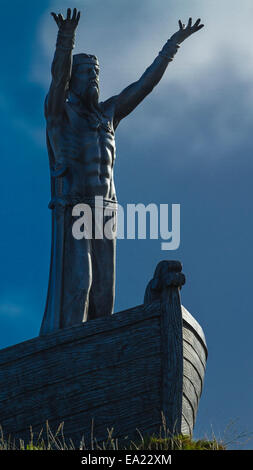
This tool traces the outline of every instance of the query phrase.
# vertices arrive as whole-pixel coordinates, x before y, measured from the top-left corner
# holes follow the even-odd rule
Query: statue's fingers
[[[189,18],[187,26],[189,29],[192,25],[192,18]]]
[[[58,26],[59,23],[58,16],[55,14],[57,13],[51,12],[51,14],[55,21]]]
[[[194,27],[196,27],[200,24],[201,20],[200,18],[198,19],[197,20],[194,25]]]
[[[75,7],[73,10],[72,20],[75,21],[76,20],[77,10]]]
[[[67,11],[67,17],[66,17],[69,21],[71,18],[71,8],[68,8]]]
[[[78,24],[80,17],[81,13],[80,10],[77,14],[76,20]]]
[[[181,20],[178,21],[179,25],[181,31],[183,28],[183,26]]]
[[[198,26],[194,29],[197,31],[198,31],[204,27],[204,24],[202,24]]]
[[[63,23],[64,19],[63,15],[62,14],[58,14],[58,20],[60,24]]]

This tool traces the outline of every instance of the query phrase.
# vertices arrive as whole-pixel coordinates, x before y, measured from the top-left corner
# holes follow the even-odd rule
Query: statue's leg
[[[116,239],[111,240],[104,238],[100,241],[95,239],[91,240],[92,244],[91,258],[92,264],[92,283],[89,298],[88,320],[99,318],[105,316],[110,316],[113,312],[115,293],[115,265],[116,243]]]
[[[51,252],[50,269],[46,305],[39,335],[44,335],[52,332],[60,328],[61,302],[60,303],[62,288],[61,282],[62,276],[62,267],[61,263],[62,259],[62,251],[64,243],[64,219],[65,215],[62,208],[54,208],[52,211],[51,248]]]
[[[78,240],[73,237],[72,230],[73,220],[71,207],[69,208],[66,220],[65,231],[64,256],[63,283],[62,303],[61,328],[68,327],[83,322],[87,320],[89,300],[89,293],[91,286],[92,279],[91,260],[91,251],[90,240],[84,239]]]

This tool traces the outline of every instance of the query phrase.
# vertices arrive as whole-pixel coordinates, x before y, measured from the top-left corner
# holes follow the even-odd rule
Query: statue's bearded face
[[[79,65],[75,67],[72,73],[71,83],[71,87],[74,92],[82,99],[80,100],[87,102],[97,100],[98,102],[99,94],[99,66],[95,64],[89,63],[85,63]]]

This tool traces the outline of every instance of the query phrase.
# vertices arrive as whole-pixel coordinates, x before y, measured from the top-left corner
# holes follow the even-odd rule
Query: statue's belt
[[[118,206],[118,202],[115,200],[108,199],[101,196],[90,197],[78,195],[61,195],[61,197],[56,197],[52,198],[48,206],[51,210],[59,206],[63,208],[68,207],[72,207],[78,204],[85,204],[92,209],[105,209],[110,210],[117,211]]]

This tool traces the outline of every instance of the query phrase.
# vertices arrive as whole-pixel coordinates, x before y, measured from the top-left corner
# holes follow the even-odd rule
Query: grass
[[[218,442],[214,437],[210,440],[207,439],[195,440],[190,436],[183,435],[173,436],[165,429],[161,430],[159,435],[143,436],[138,430],[139,438],[136,442],[130,441],[126,437],[124,445],[124,439],[119,440],[113,436],[113,429],[107,431],[107,438],[104,442],[100,443],[91,435],[90,443],[88,445],[82,437],[79,445],[75,445],[71,439],[66,439],[63,431],[64,423],[61,423],[56,432],[52,432],[47,422],[46,429],[41,431],[36,438],[30,427],[30,438],[28,443],[21,439],[12,439],[11,436],[5,437],[2,429],[0,427],[0,450],[226,450],[226,446],[222,441]]]
[[[80,439],[80,442],[75,443],[69,438],[65,438],[64,433],[64,423],[62,422],[54,434],[46,421],[45,429],[42,429],[39,434],[35,434],[30,426],[30,436],[28,440],[18,439],[14,439],[10,436],[6,437],[0,425],[0,450],[134,450],[213,450],[223,450],[244,447],[248,441],[252,439],[253,433],[238,433],[235,427],[235,422],[231,422],[224,431],[224,437],[218,439],[213,432],[211,438],[206,437],[203,439],[193,439],[192,436],[182,435],[172,435],[166,426],[166,421],[162,414],[162,425],[158,434],[148,435],[143,435],[138,431],[138,438],[135,442],[131,441],[127,437],[119,439],[113,435],[115,429],[107,430],[107,437],[104,442],[99,442],[94,436],[94,422],[92,422],[90,437],[89,442],[85,442],[84,438]]]

